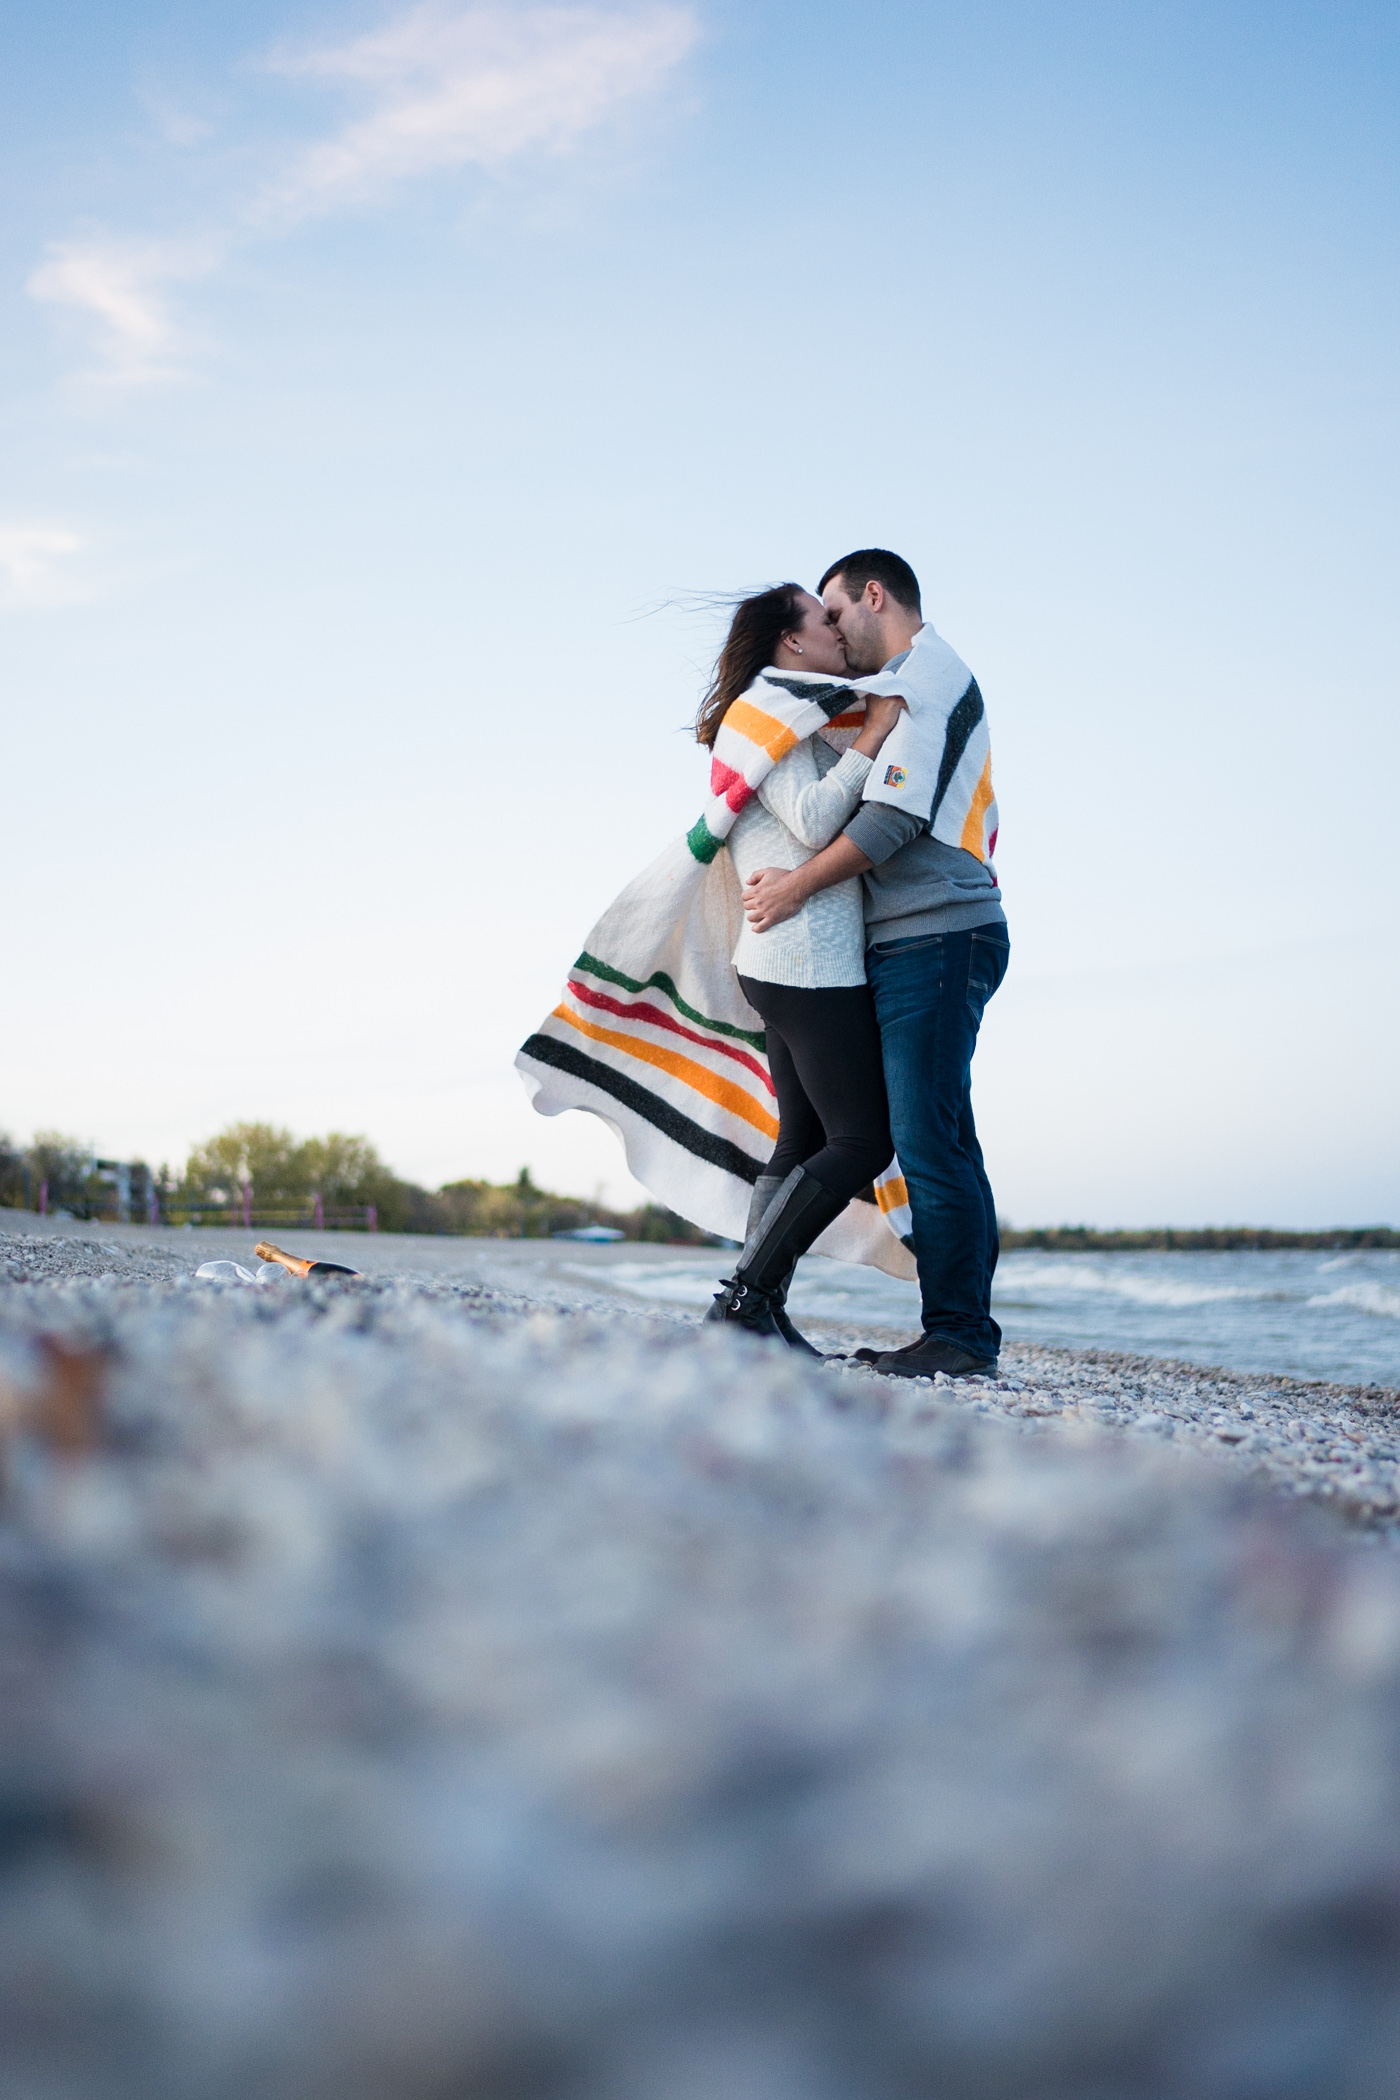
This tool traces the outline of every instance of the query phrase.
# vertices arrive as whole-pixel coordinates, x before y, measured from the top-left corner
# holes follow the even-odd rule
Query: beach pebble
[[[1380,2100],[1396,2091],[1400,2003],[1400,1557],[1393,1552],[1395,1398],[1017,1344],[1012,1381],[889,1381],[850,1365],[839,1384],[801,1359],[685,1323],[447,1278],[363,1278],[354,1291],[190,1290],[188,1261],[78,1237],[1,1241],[0,1399],[52,1403],[80,1342],[100,1386],[101,1436],[64,1459],[19,1437],[0,1509],[1,2023],[8,2085],[47,2100],[385,2100],[739,2100],[1080,2100],[1237,2100],[1244,2094]],[[1219,1433],[1252,1417],[1249,1456]]]

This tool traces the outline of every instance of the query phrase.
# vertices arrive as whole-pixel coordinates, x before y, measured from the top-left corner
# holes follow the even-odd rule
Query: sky
[[[4,758],[1,1128],[70,1131],[110,1155],[169,1162],[234,1118],[367,1133],[397,1171],[431,1185],[471,1174],[635,1201],[615,1137],[588,1116],[536,1117],[510,1064],[604,906],[698,812],[706,771],[687,729],[720,634],[713,596],[819,573],[855,545],[894,546],[920,573],[927,615],[975,670],[991,720],[1012,966],[982,1026],[973,1096],[1000,1211],[1016,1223],[1400,1224],[1400,854],[1397,850],[1397,103],[1400,20],[1392,6],[1013,0],[511,6],[3,0],[0,136],[0,694]]]

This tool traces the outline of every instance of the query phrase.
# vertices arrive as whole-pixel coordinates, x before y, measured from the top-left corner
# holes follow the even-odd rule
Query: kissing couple
[[[910,564],[885,549],[861,549],[830,565],[814,594],[786,583],[739,601],[696,721],[697,739],[711,751],[710,799],[698,823],[627,887],[589,935],[562,1000],[515,1060],[540,1113],[587,1108],[619,1132],[633,1174],[668,1208],[743,1245],[706,1319],[817,1354],[791,1324],[785,1302],[798,1258],[810,1250],[919,1278],[923,1333],[900,1350],[857,1352],[883,1374],[968,1376],[994,1372],[1001,1338],[989,1304],[999,1246],[995,1206],[972,1116],[971,1065],[983,1012],[1005,975],[1010,941],[993,859],[998,824],[985,708],[974,676],[922,616],[919,585]]]

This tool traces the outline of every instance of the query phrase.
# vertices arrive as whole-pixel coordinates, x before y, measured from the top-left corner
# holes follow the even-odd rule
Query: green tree
[[[7,1133],[0,1132],[0,1207],[22,1208],[25,1202],[24,1155]]]
[[[302,1203],[309,1192],[304,1151],[289,1131],[264,1123],[235,1123],[191,1152],[186,1165],[181,1192],[186,1201],[215,1203],[236,1201],[245,1184],[252,1184],[255,1202],[264,1207],[288,1207]]]
[[[366,1137],[333,1132],[324,1137],[306,1140],[300,1148],[300,1158],[309,1191],[320,1194],[326,1212],[346,1212],[373,1204],[381,1230],[436,1229],[431,1225],[412,1223],[417,1198],[429,1201],[423,1193],[393,1174]]]
[[[179,1206],[236,1205],[245,1186],[251,1186],[254,1211],[307,1210],[319,1195],[324,1211],[331,1216],[375,1207],[382,1230],[441,1229],[433,1222],[419,1222],[415,1215],[415,1202],[431,1205],[432,1199],[395,1177],[366,1137],[335,1132],[299,1141],[287,1129],[263,1123],[236,1123],[192,1150],[175,1201]]]
[[[292,1208],[305,1213],[319,1194],[327,1220],[374,1205],[380,1229],[393,1232],[446,1233],[506,1238],[540,1238],[596,1223],[619,1229],[630,1239],[713,1245],[713,1238],[660,1207],[650,1204],[628,1214],[613,1213],[594,1203],[538,1188],[526,1166],[509,1185],[464,1178],[432,1193],[395,1176],[366,1137],[337,1132],[297,1141],[286,1129],[259,1123],[238,1123],[191,1151],[180,1188],[167,1196],[168,1207],[237,1204],[242,1187],[251,1183],[254,1212]]]
[[[38,1206],[41,1184],[47,1182],[47,1202],[50,1212],[64,1208],[85,1219],[99,1212],[109,1191],[93,1176],[91,1148],[74,1138],[55,1131],[36,1132],[26,1156],[31,1178],[32,1202]]]
[[[325,1137],[308,1139],[298,1148],[298,1162],[308,1187],[321,1193],[326,1203],[358,1200],[358,1192],[369,1184],[382,1182],[389,1173],[373,1145],[364,1137],[332,1132]]]

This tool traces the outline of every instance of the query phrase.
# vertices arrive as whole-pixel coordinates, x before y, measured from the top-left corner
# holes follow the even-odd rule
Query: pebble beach
[[[1400,2058],[1400,1400],[1389,1388],[1332,1385],[1016,1341],[988,1381],[897,1381],[698,1330],[693,1311],[623,1302],[609,1247],[296,1235],[296,1251],[363,1265],[359,1279],[234,1285],[196,1280],[202,1261],[251,1257],[253,1238],[12,1218],[0,1241],[0,2062],[23,2100],[234,2100],[900,2100],[916,2094],[1049,2100],[1394,2099]],[[804,1324],[830,1350],[907,1336]]]

